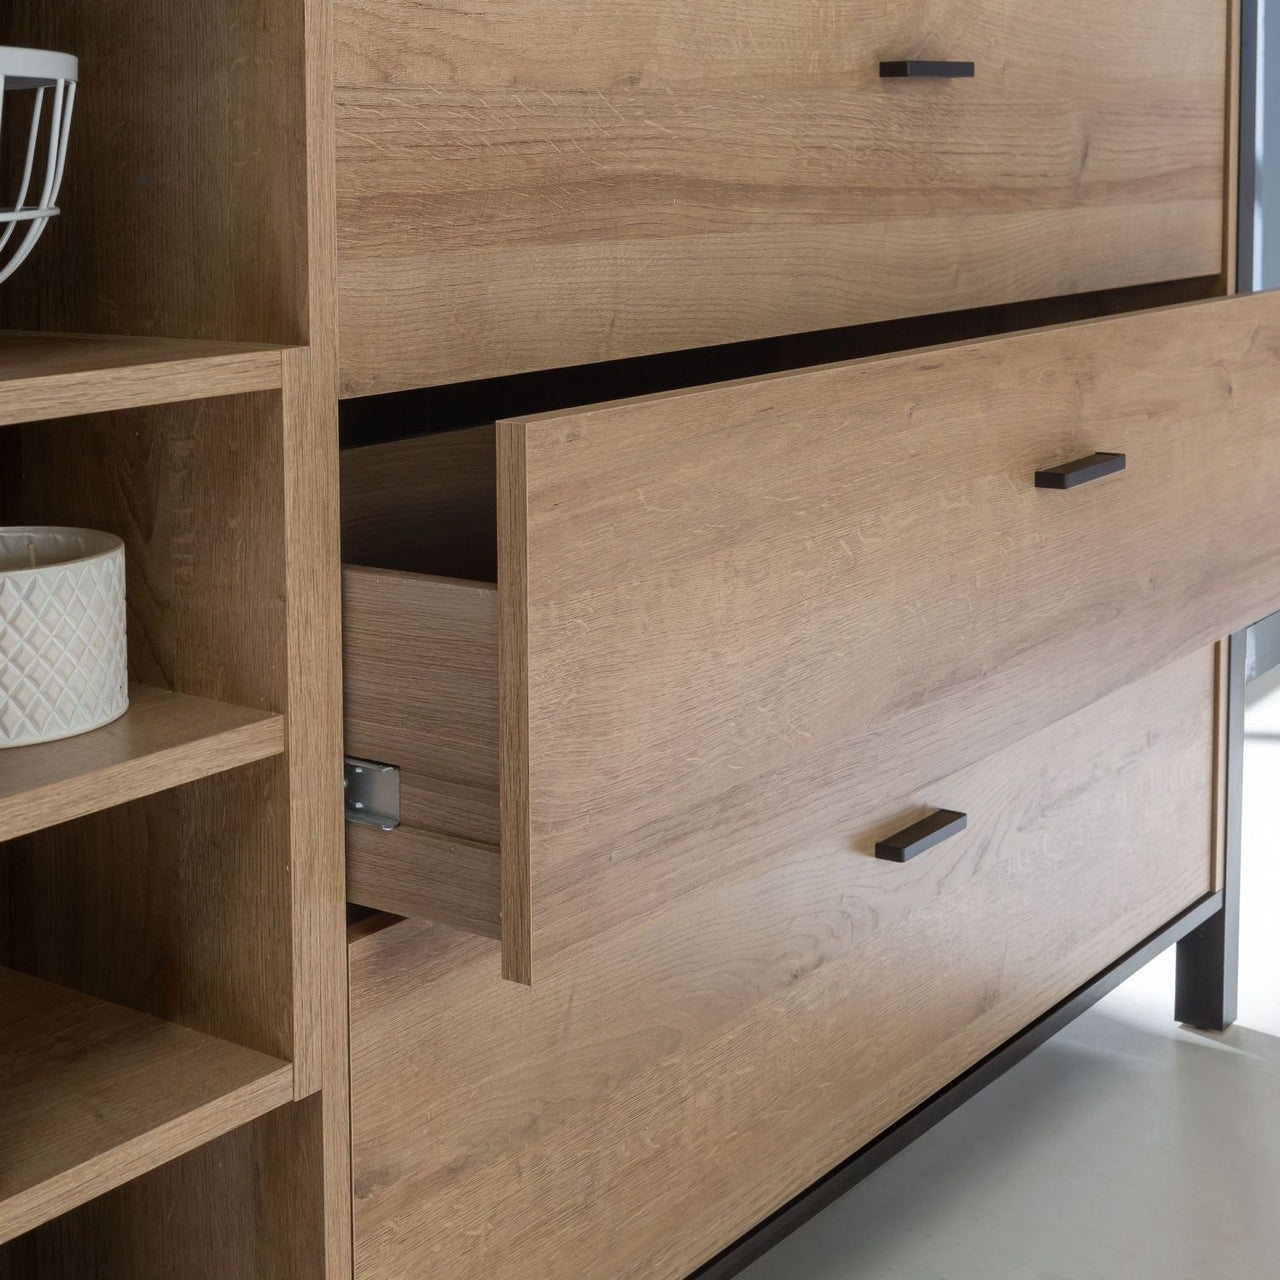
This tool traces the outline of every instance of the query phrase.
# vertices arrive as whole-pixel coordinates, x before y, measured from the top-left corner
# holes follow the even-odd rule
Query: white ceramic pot
[[[0,748],[55,740],[95,729],[121,716],[128,708],[124,546],[117,536],[85,529],[40,527],[0,527]]]

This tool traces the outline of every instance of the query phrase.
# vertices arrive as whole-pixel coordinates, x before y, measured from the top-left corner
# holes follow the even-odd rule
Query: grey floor
[[[1221,1037],[1189,1031],[1172,1022],[1173,957],[1170,952],[742,1274],[748,1280],[1280,1280],[1280,678],[1254,684],[1246,721],[1241,999],[1239,1024]]]

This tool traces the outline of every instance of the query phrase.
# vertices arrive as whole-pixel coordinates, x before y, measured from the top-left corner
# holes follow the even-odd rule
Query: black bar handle
[[[972,62],[956,61],[904,60],[901,61],[880,61],[880,78],[974,78],[976,65]]]
[[[924,819],[876,844],[875,856],[879,859],[903,863],[923,853],[964,830],[967,825],[967,815],[957,811],[939,810]]]
[[[1039,470],[1035,474],[1035,484],[1037,488],[1061,490],[1070,489],[1125,470],[1127,463],[1126,455],[1122,453],[1097,453],[1055,467]]]

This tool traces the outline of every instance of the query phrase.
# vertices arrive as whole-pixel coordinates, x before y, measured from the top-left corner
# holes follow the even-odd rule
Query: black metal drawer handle
[[[964,830],[967,825],[967,815],[956,811],[940,810],[875,845],[875,856],[879,859],[903,863],[923,853]]]
[[[976,65],[972,62],[955,61],[904,60],[902,61],[881,61],[880,66],[880,78],[974,78]]]
[[[1063,490],[1072,488],[1126,470],[1126,455],[1121,453],[1096,453],[1087,457],[1035,472],[1035,483],[1037,488]]]

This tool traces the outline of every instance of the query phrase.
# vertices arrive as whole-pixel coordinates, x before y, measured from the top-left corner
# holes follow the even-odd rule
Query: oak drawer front
[[[662,0],[637,6],[610,0],[480,0],[461,9],[402,0],[340,0],[335,7],[340,327],[343,394],[358,395],[1168,279],[1216,275],[1222,266],[1228,8],[1219,0],[1078,0],[1070,4],[1010,5],[999,0],[894,4]],[[972,79],[881,79],[882,59],[971,59]]]
[[[440,850],[431,833],[499,848],[501,904],[474,908],[502,932],[506,976],[528,981],[542,958],[743,869],[786,861],[821,831],[852,830],[869,808],[968,765],[1280,606],[1280,422],[1280,296],[1260,294],[499,424],[497,434],[499,584],[464,624],[465,671],[431,638],[414,640],[419,613],[392,576],[353,570],[381,602],[373,613],[347,602],[347,651],[388,646],[402,670],[383,696],[410,735],[423,720],[436,724],[423,771],[454,792],[412,821],[427,830],[428,855],[468,862],[468,847]],[[1037,487],[1036,473],[1100,452],[1125,453],[1126,469],[1067,490]],[[412,598],[447,627],[457,586],[430,580]],[[348,710],[376,734],[394,726],[352,704]],[[466,726],[451,744],[448,705],[457,697]],[[372,758],[397,762],[374,736],[364,746]]]
[[[681,1278],[980,1058],[1211,890],[1214,655],[1203,650],[940,782],[891,797],[849,827],[838,823],[784,866],[717,882],[651,916],[633,918],[549,963],[530,992],[493,980],[494,944],[412,921],[351,947],[352,1087],[357,1275],[364,1279],[436,1273],[455,1280],[571,1276],[592,1280]],[[968,829],[901,867],[871,857],[874,841],[933,806],[967,810]]]

